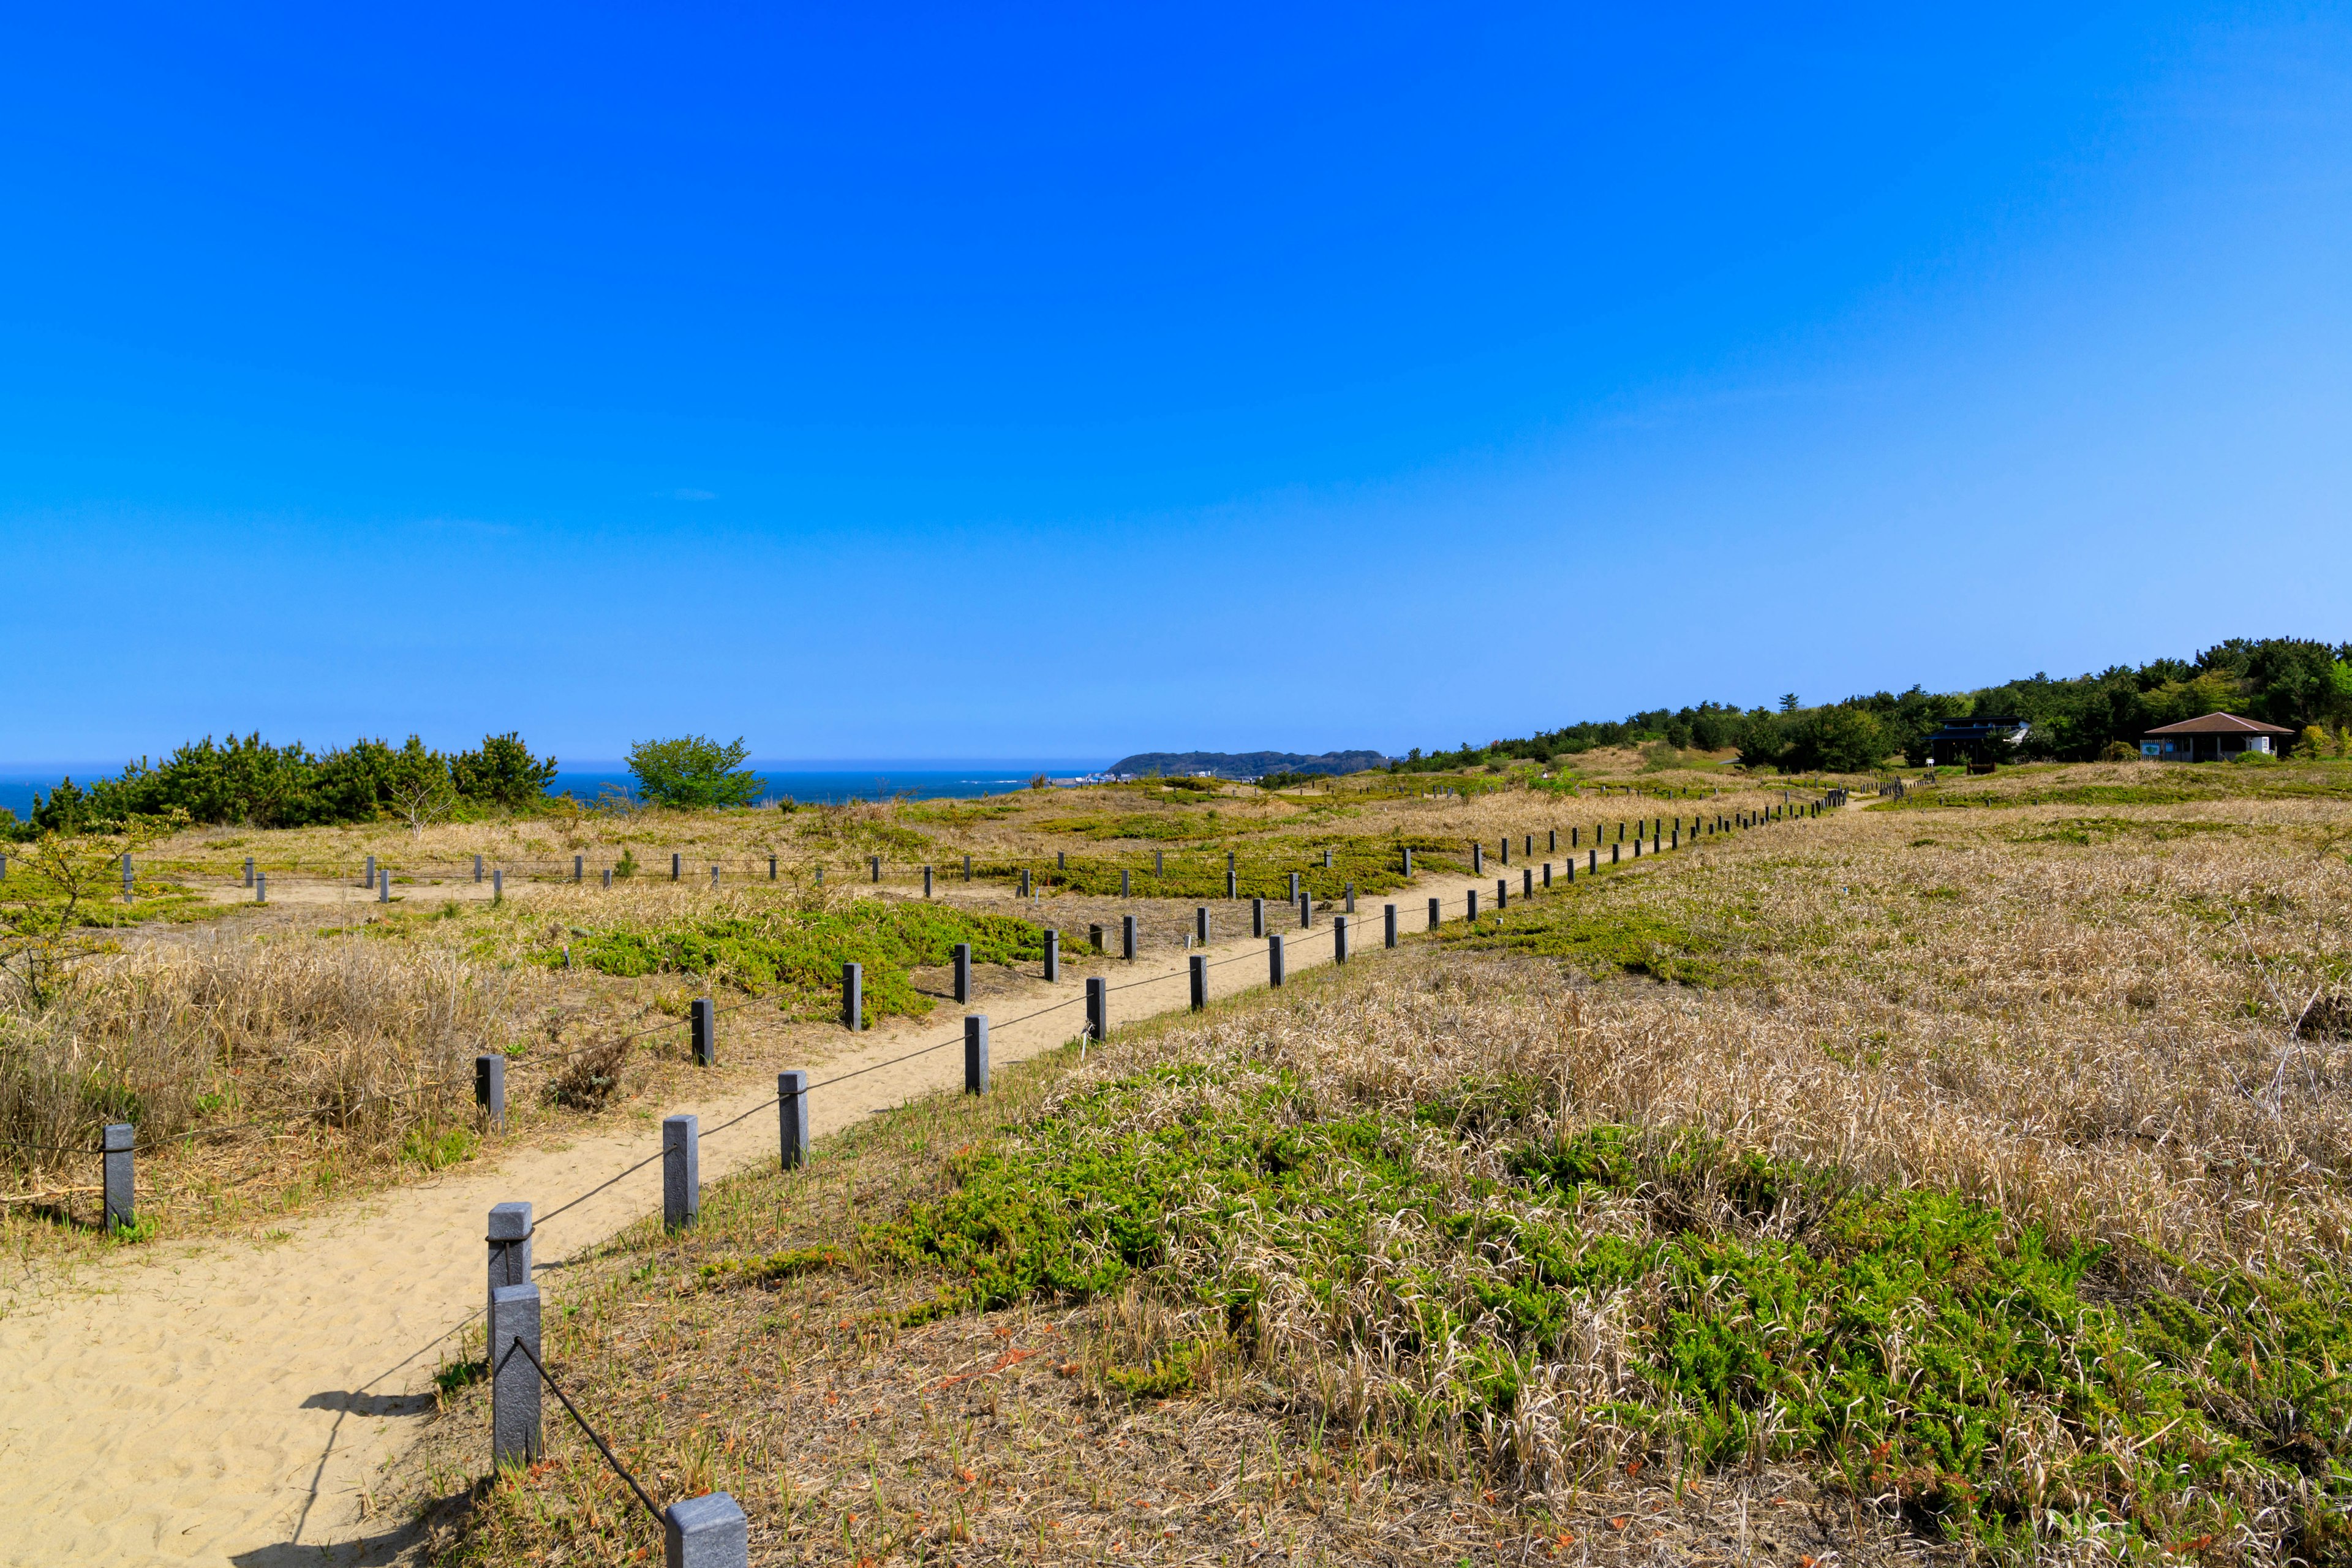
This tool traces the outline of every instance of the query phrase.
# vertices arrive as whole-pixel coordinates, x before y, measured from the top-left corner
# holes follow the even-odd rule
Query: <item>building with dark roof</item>
[[[1980,764],[1988,761],[1987,752],[2002,752],[2023,739],[2029,727],[2025,720],[2014,716],[1950,719],[1926,738],[1927,764],[1955,765],[1963,763]]]
[[[2278,739],[2294,735],[2294,730],[2218,711],[2200,717],[2149,730],[2143,736],[2139,746],[2144,758],[2191,762],[2226,760],[2248,752],[2273,754],[2279,750]]]

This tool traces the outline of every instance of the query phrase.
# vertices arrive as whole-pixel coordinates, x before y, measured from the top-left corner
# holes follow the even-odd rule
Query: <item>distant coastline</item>
[[[1391,760],[1386,754],[1367,749],[1312,754],[1264,751],[1236,753],[1202,752],[1136,753],[1111,764],[1103,772],[1109,776],[1187,776],[1205,774],[1225,779],[1248,780],[1274,773],[1345,774],[1386,766]]]

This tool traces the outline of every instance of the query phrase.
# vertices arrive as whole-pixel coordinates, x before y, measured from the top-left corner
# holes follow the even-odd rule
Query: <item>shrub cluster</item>
[[[428,820],[465,810],[527,810],[540,801],[557,770],[555,758],[534,756],[515,732],[488,736],[474,750],[449,754],[429,749],[414,734],[399,748],[379,739],[361,739],[345,747],[313,753],[299,742],[274,745],[255,733],[217,742],[211,736],[182,745],[158,763],[141,758],[118,775],[82,787],[68,778],[46,795],[36,795],[28,822],[12,825],[18,838],[114,828],[135,817],[168,818],[178,813],[195,824],[291,826],[369,821],[383,816],[409,814]]]

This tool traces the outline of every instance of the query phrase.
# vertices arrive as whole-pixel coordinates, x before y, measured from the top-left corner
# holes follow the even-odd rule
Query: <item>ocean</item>
[[[879,799],[900,795],[922,798],[981,796],[1024,788],[1037,773],[1060,781],[1084,775],[1106,766],[1107,759],[1048,759],[961,761],[950,759],[751,762],[768,798],[833,804],[853,799]],[[63,776],[82,784],[119,773],[121,763],[23,763],[0,769],[0,805],[21,818],[30,811],[34,794],[49,792]],[[627,788],[633,782],[621,761],[591,761],[560,769],[550,793],[570,793],[584,803],[593,803],[608,788]]]

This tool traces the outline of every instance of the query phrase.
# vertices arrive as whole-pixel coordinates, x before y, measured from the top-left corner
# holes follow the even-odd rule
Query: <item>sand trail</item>
[[[23,1506],[0,1515],[0,1562],[351,1563],[381,1560],[397,1541],[399,1521],[371,1517],[370,1480],[431,1404],[429,1377],[483,1301],[485,1211],[497,1201],[527,1200],[544,1216],[658,1150],[660,1114],[692,1111],[706,1130],[752,1113],[702,1142],[706,1182],[776,1155],[772,1080],[737,1082],[696,1102],[616,1110],[606,1127],[561,1146],[496,1150],[436,1179],[385,1192],[290,1226],[278,1240],[208,1239],[109,1258],[64,1279],[35,1279],[0,1325],[0,1462]],[[811,1066],[818,1081],[872,1068],[811,1095],[812,1131],[820,1138],[878,1110],[961,1084],[961,1051],[952,1043],[902,1062],[892,1059],[960,1033],[951,1010],[925,1021],[892,1020]],[[658,1162],[547,1219],[534,1243],[538,1279],[560,1309],[563,1260],[659,1206]],[[1065,1044],[1083,1029],[1083,981],[1026,981],[991,994],[992,1061],[1006,1066]],[[1413,888],[1363,900],[1350,924],[1351,960],[1378,961],[1384,901],[1398,904],[1401,932],[1424,929],[1426,899],[1440,896],[1458,920],[1464,893],[1509,876],[1516,901],[1521,866],[1473,877],[1422,877]],[[1164,950],[1109,970],[1113,1027],[1189,1005],[1186,954]],[[1266,984],[1265,942],[1244,935],[1209,946],[1212,996],[1227,996]],[[1268,929],[1286,934],[1286,969],[1294,974],[1331,963],[1331,915],[1318,910],[1312,931],[1299,930],[1295,908],[1268,902]]]

